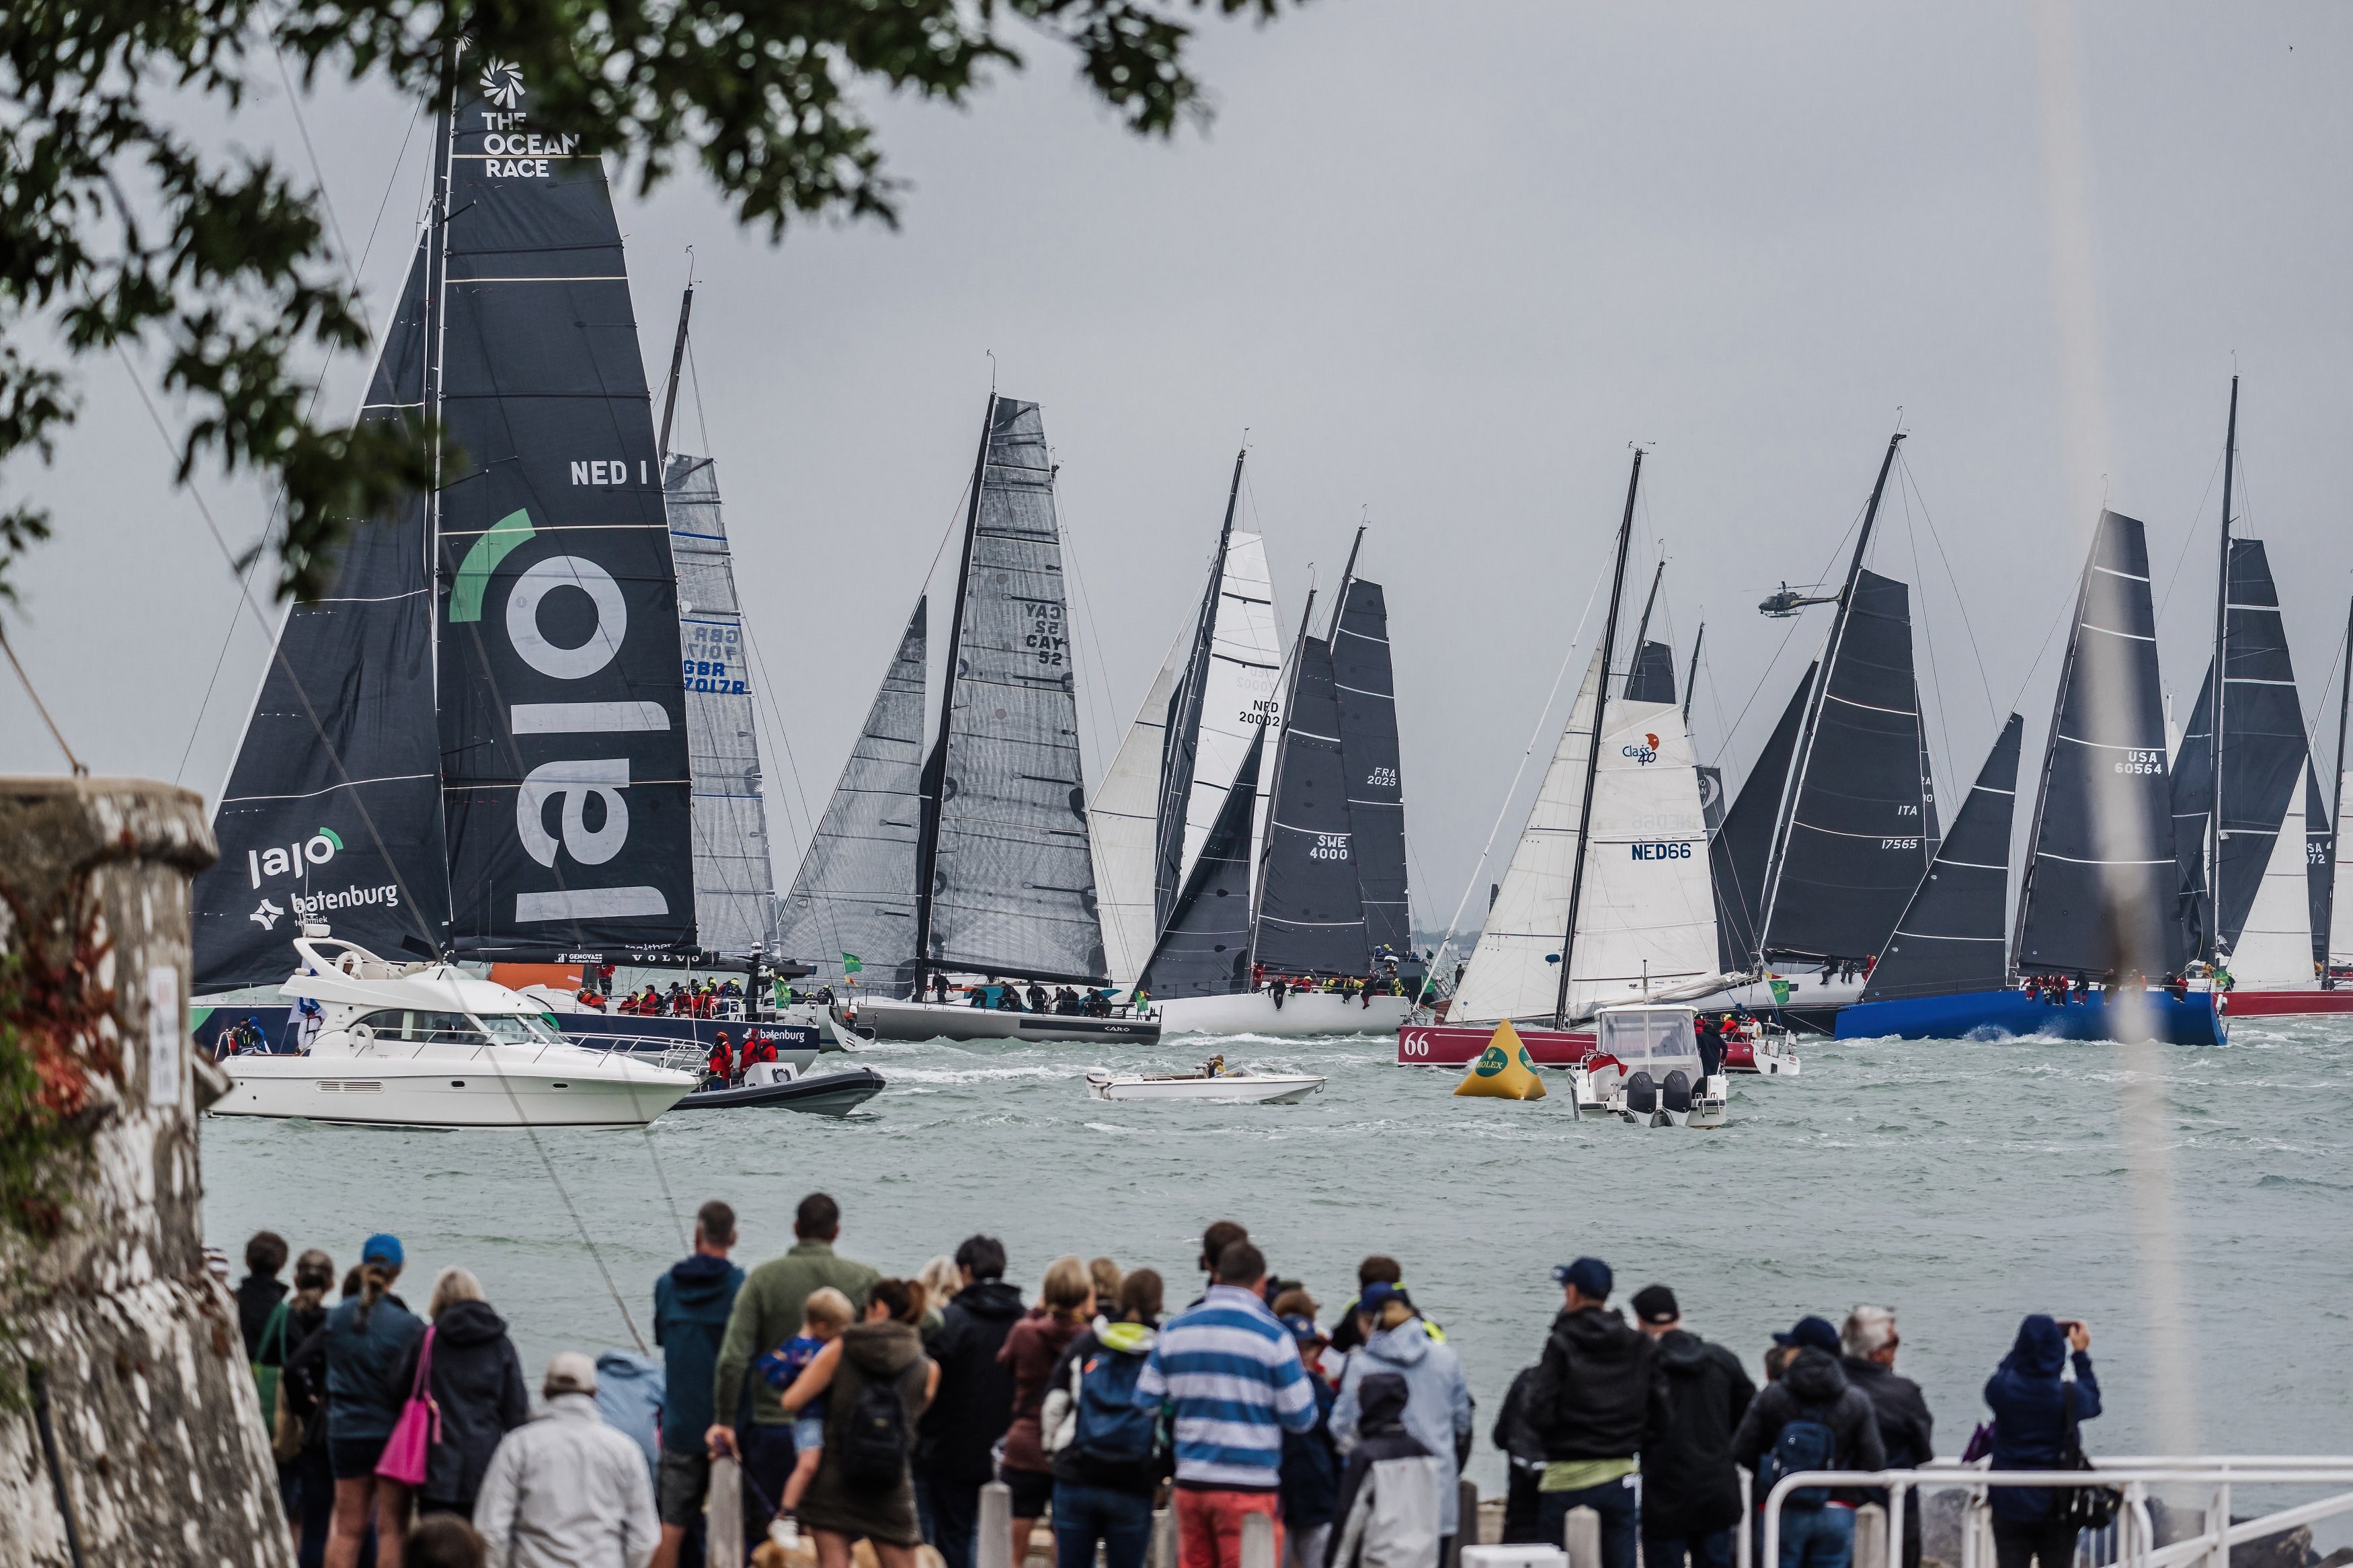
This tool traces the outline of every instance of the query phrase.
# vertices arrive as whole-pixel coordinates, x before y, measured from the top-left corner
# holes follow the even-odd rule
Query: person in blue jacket
[[[650,1568],[676,1568],[691,1531],[699,1534],[710,1464],[704,1438],[708,1428],[720,1419],[712,1406],[717,1358],[744,1271],[728,1260],[736,1238],[736,1215],[729,1204],[712,1199],[697,1211],[691,1254],[658,1279],[654,1289],[654,1339],[663,1352],[665,1394],[660,1424],[661,1447],[655,1490],[661,1531]],[[738,1412],[729,1411],[724,1423],[734,1424]]]
[[[1292,1289],[1280,1294],[1272,1307],[1296,1342],[1317,1401],[1317,1426],[1305,1433],[1284,1432],[1279,1475],[1286,1568],[1323,1568],[1330,1531],[1336,1515],[1341,1466],[1328,1425],[1337,1393],[1325,1375],[1321,1358],[1329,1342],[1313,1316],[1315,1304],[1303,1289]]]
[[[2102,1405],[2088,1349],[2090,1335],[2086,1323],[2034,1313],[2022,1321],[2012,1349],[1984,1387],[1984,1400],[1995,1415],[1991,1457],[1996,1470],[2060,1468],[2075,1425],[2101,1415]],[[2076,1531],[2060,1517],[2065,1493],[2055,1489],[1993,1488],[1990,1500],[1998,1568],[2026,1568],[2031,1558],[2043,1568],[2069,1568],[2074,1558]],[[2072,1352],[2074,1377],[2071,1384],[2061,1375]]]
[[[411,1501],[406,1486],[377,1476],[375,1469],[411,1390],[397,1375],[426,1327],[391,1290],[406,1258],[398,1237],[379,1232],[363,1243],[359,1293],[331,1310],[322,1331],[327,1395],[327,1447],[336,1489],[326,1568],[356,1568],[370,1517],[374,1516],[378,1552],[396,1562]]]

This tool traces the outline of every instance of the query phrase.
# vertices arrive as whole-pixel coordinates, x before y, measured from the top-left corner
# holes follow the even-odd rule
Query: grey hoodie
[[[486,1568],[645,1568],[659,1536],[645,1457],[631,1439],[604,1423],[592,1395],[564,1393],[548,1401],[545,1415],[505,1436],[483,1478],[472,1521],[484,1538]]]
[[[1455,1473],[1460,1439],[1467,1439],[1473,1427],[1473,1405],[1458,1355],[1451,1347],[1432,1338],[1427,1322],[1416,1316],[1390,1329],[1377,1331],[1361,1349],[1349,1354],[1328,1426],[1344,1455],[1355,1447],[1360,1417],[1360,1385],[1367,1375],[1389,1372],[1403,1377],[1409,1396],[1402,1415],[1403,1428],[1442,1461],[1450,1478]],[[1441,1488],[1440,1533],[1451,1535],[1458,1526],[1458,1489],[1451,1484]]]

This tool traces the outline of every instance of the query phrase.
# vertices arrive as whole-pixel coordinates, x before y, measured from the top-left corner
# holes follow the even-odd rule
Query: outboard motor
[[[1640,1115],[1646,1116],[1652,1114],[1658,1107],[1658,1089],[1655,1081],[1646,1070],[1638,1070],[1625,1081],[1624,1091],[1629,1110]]]
[[[1684,1071],[1679,1068],[1669,1071],[1661,1090],[1664,1108],[1669,1112],[1687,1113],[1692,1110],[1693,1098],[1691,1081]]]

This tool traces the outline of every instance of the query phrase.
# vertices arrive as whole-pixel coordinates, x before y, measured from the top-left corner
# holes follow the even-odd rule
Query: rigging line
[[[2159,597],[2156,614],[2160,622],[2171,594],[2179,582],[2181,569],[2190,544],[2200,536],[2201,524],[2194,521],[2184,531],[2182,547],[2168,574],[2164,594]],[[2225,459],[2224,454],[2217,454],[2193,518],[2201,520],[2205,515],[2207,502],[2211,498],[2215,479],[2220,474]]]
[[[1919,585],[1920,601],[1918,617],[1930,667],[1930,687],[1936,696],[1938,731],[1944,745],[1943,774],[1949,782],[1955,775],[1946,703],[1942,692],[1940,673],[1934,649],[1932,620],[1927,612],[1925,574],[1917,549],[1917,531],[1913,526],[1912,487],[1899,481],[1898,496],[1905,513],[1907,541],[1914,559],[1915,582]],[[1926,714],[1915,715],[1915,722],[1920,723],[1925,744]],[[1924,781],[1929,787],[1929,799],[1934,800],[1933,781]],[[1915,676],[1915,708],[1918,703]]]
[[[374,331],[362,289],[358,272],[325,180],[301,107],[301,95],[295,89],[281,49],[273,44],[272,52],[312,174],[321,204],[325,210],[335,241],[335,247],[349,280],[364,324],[372,339]]]
[[[0,624],[0,651],[5,653],[17,678],[54,740],[67,758],[75,777],[87,777],[90,771],[73,752],[37,692],[6,637],[5,624]]]
[[[346,788],[373,845],[394,879],[404,908],[417,921],[420,934],[433,952],[440,949],[396,861],[386,846],[362,794],[354,784],[332,740],[329,737],[306,690],[278,642],[245,580],[239,578],[241,600],[270,642],[272,659],[286,676],[342,787]],[[116,353],[167,452],[177,458],[177,448],[121,341],[116,342]],[[223,557],[235,573],[238,565],[200,491],[192,480],[185,486]]]
[[[1999,724],[2002,716],[1991,699],[1989,681],[1964,596],[1925,500],[1925,492],[1920,491],[1915,477],[1912,473],[1907,456],[1899,447],[1898,465],[1905,482],[1919,500],[1921,519],[1927,529],[1942,563],[1979,671],[1988,706],[1989,715]],[[1907,521],[1909,517],[1909,506],[1907,501]]]
[[[174,784],[181,782],[215,690],[239,618],[239,606],[233,603],[222,642],[205,693],[192,724],[182,758],[174,773]],[[256,552],[245,573],[239,575],[240,586],[245,575],[257,566],[260,559],[260,552]]]
[[[786,730],[776,700],[775,686],[748,616],[742,617],[741,626],[754,658],[759,667],[761,693],[767,705],[779,746],[784,753],[800,807],[801,817],[808,823],[807,844],[798,845],[795,861],[796,870],[816,839],[817,825],[809,814],[807,799]],[[800,832],[789,812],[786,815],[787,829],[798,840]],[[774,858],[771,855],[771,879],[774,882]]]
[[[1092,596],[1085,590],[1066,509],[1058,486],[1050,494],[1058,532],[1068,564],[1066,574],[1081,605],[1094,647],[1095,687],[1100,689],[1102,714],[1096,713],[1093,695],[1089,696],[1090,723],[1094,731],[1095,752],[1107,773],[1116,747],[1107,752],[1104,740],[1107,726],[1116,729],[1117,708],[1111,693],[1099,629],[1092,613]],[[1089,683],[1079,683],[1083,689]]]

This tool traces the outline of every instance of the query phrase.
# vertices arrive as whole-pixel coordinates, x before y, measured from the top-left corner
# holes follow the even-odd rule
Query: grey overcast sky
[[[772,247],[688,179],[622,211],[648,363],[662,366],[691,245],[699,279],[695,373],[681,429],[718,457],[743,591],[775,689],[767,747],[778,882],[787,880],[958,500],[994,361],[1002,390],[1042,403],[1074,558],[1091,781],[1198,596],[1237,441],[1252,445],[1246,520],[1267,533],[1287,617],[1314,573],[1328,588],[1367,509],[1364,573],[1389,586],[1419,924],[1452,911],[1587,602],[1619,514],[1630,440],[1649,442],[1641,553],[1668,558],[1664,617],[1682,658],[1708,623],[1694,730],[1737,781],[1825,624],[1761,619],[1761,595],[1829,573],[1898,415],[1911,434],[1873,564],[1913,584],[1935,758],[1949,811],[2013,702],[2040,747],[2067,612],[2099,497],[2149,523],[2168,679],[2184,719],[2206,658],[2227,380],[2242,373],[2243,515],[2269,546],[2324,766],[2336,743],[2333,668],[2353,585],[2353,531],[2347,528],[2353,13],[2336,4],[1594,4],[1323,0],[1268,28],[1207,24],[1198,63],[1221,104],[1211,131],[1142,144],[1092,106],[1050,46],[963,111],[888,103],[884,142],[909,191],[904,228],[811,226]],[[87,366],[87,412],[52,468],[7,474],[53,504],[61,535],[31,563],[15,641],[70,740],[97,772],[174,778],[216,797],[268,650],[228,574],[119,365]],[[338,90],[304,106],[330,195],[379,310],[412,242],[428,138],[402,101]],[[0,768],[52,773],[59,761],[13,681],[0,682]],[[282,96],[220,129],[219,144],[265,145],[308,167]],[[264,526],[266,497],[213,475],[196,489],[237,548]],[[332,369],[327,406],[350,406],[364,366]]]

